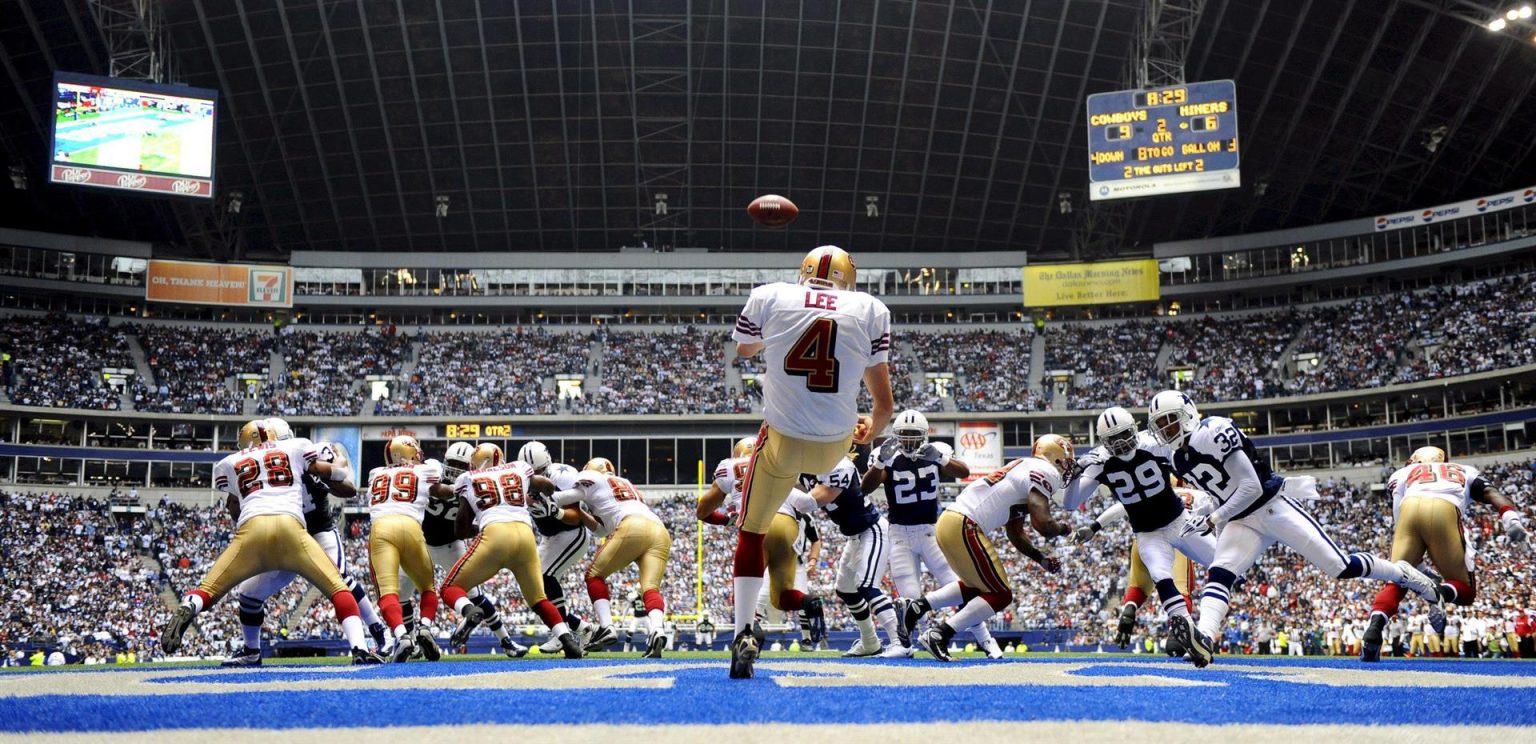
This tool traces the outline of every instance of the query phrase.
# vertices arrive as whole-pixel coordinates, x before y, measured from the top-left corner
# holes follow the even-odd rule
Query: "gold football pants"
[[[781,512],[776,512],[770,524],[764,543],[764,548],[770,582],[770,601],[776,609],[784,609],[778,605],[784,592],[795,588],[798,558],[794,546],[800,527],[798,520]]]
[[[391,514],[374,518],[369,541],[370,567],[380,596],[400,593],[400,574],[402,569],[420,592],[432,591],[435,586],[434,568],[426,546],[420,523],[408,516],[397,514]]]
[[[593,557],[586,576],[605,579],[633,562],[638,566],[641,590],[659,590],[671,548],[671,537],[664,525],[658,521],[641,516],[630,516],[623,519],[618,526],[606,539]]]
[[[305,530],[304,523],[288,515],[274,514],[251,517],[237,529],[230,543],[218,557],[198,588],[209,596],[211,605],[247,578],[272,570],[290,571],[308,580],[328,597],[347,588],[336,567],[324,550]]]
[[[837,442],[818,442],[793,438],[780,433],[765,424],[760,430],[742,486],[743,500],[738,526],[744,531],[759,534],[767,532],[776,514],[802,474],[820,475],[829,472],[849,451],[853,436]]]
[[[1140,589],[1149,597],[1156,596],[1156,585],[1141,559],[1136,541],[1133,539],[1130,557],[1131,562],[1130,567],[1129,584]],[[1180,594],[1189,596],[1194,583],[1194,567],[1188,557],[1175,549],[1172,577]]]
[[[523,595],[526,606],[531,607],[546,598],[543,586],[542,572],[535,535],[527,524],[517,521],[505,521],[486,525],[445,577],[444,584],[471,590],[493,577],[503,568],[509,569],[515,577]]]
[[[995,547],[975,522],[959,512],[947,510],[939,517],[935,531],[936,540],[950,567],[965,586],[981,592],[1000,593],[1012,592],[1006,578],[1006,572],[1001,565]]]
[[[1444,579],[1472,583],[1467,561],[1459,511],[1454,504],[1439,498],[1417,496],[1404,499],[1399,508],[1392,545],[1391,558],[1417,564],[1422,560],[1426,552]]]

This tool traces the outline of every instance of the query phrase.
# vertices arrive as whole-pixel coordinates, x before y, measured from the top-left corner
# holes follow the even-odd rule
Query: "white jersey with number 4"
[[[237,497],[241,503],[237,527],[252,517],[263,515],[282,514],[291,516],[304,524],[302,475],[319,456],[320,449],[307,438],[294,438],[265,443],[230,454],[217,463],[214,470],[214,484],[217,489]]]
[[[423,463],[376,468],[370,472],[368,493],[370,518],[397,514],[411,517],[419,523],[423,520],[430,498],[431,487],[441,482],[443,475],[443,465],[435,459],[430,459]]]
[[[562,507],[583,503],[600,525],[600,533],[605,535],[612,532],[628,516],[638,516],[661,523],[660,518],[645,504],[638,491],[628,479],[594,471],[586,470],[578,473],[573,488],[568,490],[572,495],[560,498],[556,503]]]
[[[739,316],[732,338],[739,343],[763,342],[767,377],[763,385],[766,424],[790,437],[814,441],[839,441],[848,437],[857,421],[857,397],[865,369],[887,361],[891,342],[889,311],[881,300],[859,291],[824,290],[781,282],[755,287]]]
[[[1410,496],[1425,496],[1442,499],[1455,505],[1461,514],[1465,515],[1469,507],[1475,484],[1480,476],[1480,471],[1474,467],[1457,463],[1414,463],[1398,470],[1389,477],[1388,487],[1393,499],[1393,512],[1395,520],[1402,501]]]
[[[1048,499],[1063,487],[1062,478],[1055,466],[1039,458],[1029,457],[1015,460],[994,473],[971,483],[949,508],[970,518],[985,532],[990,532],[1002,526],[1015,517],[1027,515],[1026,507],[1028,494],[1033,490],[1039,490]]]
[[[514,461],[497,466],[465,472],[456,479],[453,488],[455,494],[466,501],[474,514],[473,524],[480,530],[493,523],[515,521],[532,526],[532,518],[527,508],[527,494],[533,474],[532,467],[520,461]]]
[[[713,483],[725,494],[725,505],[738,508],[742,494],[741,490],[746,470],[751,460],[750,456],[735,458],[727,458],[720,461],[715,470]],[[802,515],[814,515],[819,506],[809,494],[798,488],[792,488],[790,494],[777,511],[797,519]]]

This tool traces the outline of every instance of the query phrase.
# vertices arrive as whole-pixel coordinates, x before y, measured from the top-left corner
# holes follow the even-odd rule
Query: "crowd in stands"
[[[602,358],[595,375],[602,380],[600,389],[586,394],[577,413],[647,414],[747,413],[752,411],[751,398],[737,387],[727,386],[724,367],[726,335],[692,325],[681,330],[646,333],[613,332],[603,329],[593,335],[602,345]]]
[[[1403,369],[1399,376],[1399,381],[1439,378],[1505,368],[1536,364],[1536,304],[1536,295],[1531,292],[1531,276],[1517,276],[1509,279],[1459,286],[1446,293],[1446,311],[1441,313],[1433,327],[1438,343],[1431,354],[1423,356]]]
[[[8,317],[0,325],[0,356],[8,357],[0,380],[11,403],[25,406],[115,410],[121,407],[121,391],[106,382],[102,372],[104,368],[124,369],[133,366],[127,339],[117,328],[110,327],[105,318],[76,320],[60,315],[51,315],[44,317]]]
[[[1166,332],[1160,323],[1149,321],[1134,321],[1107,325],[1070,324],[1048,326],[1045,339],[1045,373],[1064,370],[1075,373],[1073,380],[1066,386],[1066,409],[1097,409],[1114,405],[1144,407],[1151,396],[1163,388],[1155,363]]]
[[[142,659],[155,655],[154,637],[170,612],[165,596],[179,596],[195,585],[230,538],[232,525],[220,506],[196,508],[170,503],[154,505],[129,528],[118,524],[103,503],[76,497],[11,492],[0,495],[8,519],[0,525],[0,546],[8,559],[0,564],[0,592],[7,604],[0,622],[0,644],[74,648],[82,656],[90,644],[134,649]],[[1341,654],[1355,641],[1380,584],[1362,580],[1339,580],[1326,576],[1286,548],[1273,547],[1262,556],[1237,592],[1223,642],[1231,651],[1277,650],[1280,636],[1300,640],[1314,650],[1338,639]],[[1037,541],[1064,564],[1061,574],[1049,574],[999,540],[999,553],[1015,589],[1015,602],[993,620],[995,629],[1062,629],[1062,643],[1109,644],[1127,573],[1129,530],[1122,522],[1083,546],[1065,539]],[[692,493],[663,494],[653,507],[674,536],[673,553],[662,588],[671,613],[692,616],[697,606],[695,591],[702,584],[704,609],[719,623],[731,616],[730,565],[736,537],[732,528],[705,525],[702,556],[694,556],[696,522]],[[1459,623],[1491,627],[1536,611],[1536,563],[1529,546],[1509,543],[1493,510],[1475,504],[1466,525],[1469,552],[1476,556],[1479,593],[1475,605],[1457,610]],[[1319,483],[1319,499],[1307,505],[1337,543],[1346,549],[1388,555],[1392,533],[1390,502],[1368,476],[1357,481],[1330,480]],[[267,603],[267,637],[340,637],[328,602],[317,600],[295,617],[310,587],[300,579]],[[827,598],[828,626],[835,631],[853,628],[845,607],[833,597],[837,562],[847,540],[819,514],[820,558],[809,570],[812,592]],[[199,616],[197,633],[188,637],[188,654],[217,656],[229,653],[242,638],[231,601]],[[1536,502],[1536,461],[1484,467],[1484,478],[1529,513]],[[484,586],[515,628],[538,627],[510,575],[505,573]],[[353,575],[367,577],[367,522],[353,522],[346,526],[346,551]],[[608,579],[618,618],[627,622],[629,593],[638,593],[638,578],[632,566]],[[583,562],[564,579],[572,610],[590,618],[590,606],[582,582]],[[1162,619],[1144,609],[1137,643],[1163,640]],[[1065,518],[1071,524],[1087,523],[1107,502],[1104,496]],[[1423,605],[1410,597],[1404,604],[1403,621],[1412,628],[1422,624]],[[161,574],[139,557],[151,557],[165,568]],[[442,633],[455,620],[445,612]]]
[[[1294,349],[1295,354],[1316,354],[1319,364],[1302,363],[1284,387],[1288,394],[1308,394],[1327,391],[1378,387],[1392,382],[1402,354],[1431,327],[1443,303],[1439,292],[1366,297],[1341,305],[1322,308],[1302,313],[1298,320],[1303,328]]]
[[[1026,326],[1015,331],[977,330],[909,334],[906,338],[911,344],[923,369],[929,371],[953,371],[956,376],[952,392],[954,404],[959,411],[1036,411],[1044,404],[1038,394],[1032,391],[1029,384],[1030,356],[1034,330]],[[897,406],[906,405],[898,399]]]
[[[284,360],[285,372],[275,383],[271,393],[261,400],[258,413],[272,415],[320,415],[351,416],[363,413],[363,403],[369,396],[359,394],[358,385],[368,375],[396,374],[410,350],[410,339],[391,326],[378,330],[371,329],[358,332],[320,332],[301,330],[294,326],[286,326],[279,335],[278,346]]]
[[[274,341],[272,332],[194,327],[143,325],[136,332],[155,382],[152,386],[136,376],[133,382],[134,404],[135,410],[171,413],[237,414],[242,412],[244,397],[233,378],[237,374],[258,374],[268,376]]]
[[[421,352],[408,379],[397,385],[393,397],[379,401],[378,415],[557,414],[558,404],[552,383],[547,390],[544,381],[556,374],[583,373],[588,351],[585,337],[577,334],[553,334],[542,328],[518,327],[506,333],[463,332],[427,332],[418,337]]]
[[[1170,368],[1189,368],[1196,372],[1182,387],[1199,401],[1220,401],[1258,399],[1278,394],[1265,383],[1273,380],[1281,354],[1296,334],[1299,325],[1296,315],[1290,312],[1274,312],[1231,317],[1209,316],[1167,324],[1168,342],[1171,347],[1167,362]]]

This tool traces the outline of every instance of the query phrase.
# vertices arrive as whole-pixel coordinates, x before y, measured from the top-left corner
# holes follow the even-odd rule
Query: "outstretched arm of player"
[[[864,438],[859,444],[867,444],[887,427],[894,412],[894,402],[888,362],[881,362],[866,368],[863,378],[865,386],[869,390],[873,402],[871,414],[871,425]]]
[[[473,512],[467,499],[461,496],[456,496],[458,503],[458,509],[455,524],[455,537],[460,540],[473,538],[477,531],[473,524]]]
[[[1075,510],[1098,492],[1100,484],[1097,478],[1102,468],[1095,464],[1087,467],[1074,479],[1066,487],[1063,500],[1063,508],[1068,511]]]
[[[1120,521],[1127,517],[1126,507],[1117,501],[1098,515],[1094,521],[1087,525],[1078,528],[1074,534],[1074,542],[1084,543],[1090,540],[1103,529]]]
[[[866,471],[861,478],[861,492],[869,494],[884,483],[886,470],[878,464],[878,457],[871,456],[869,460],[870,466]]]
[[[843,492],[842,488],[823,483],[818,483],[810,492],[810,496],[816,501],[818,505],[825,505],[835,501],[838,496]]]
[[[240,512],[240,500],[235,494],[226,494],[226,508],[232,521],[238,521]]]
[[[1060,563],[1056,559],[1047,556],[1033,544],[1026,534],[1026,518],[1021,514],[1009,520],[1005,526],[1005,533],[1010,543],[1023,555],[1045,568],[1048,572],[1057,573],[1060,569]]]
[[[971,471],[967,463],[958,458],[951,456],[949,460],[942,466],[940,471],[943,476],[951,478],[964,478],[970,475]]]
[[[765,345],[763,341],[756,341],[748,343],[738,343],[736,347],[737,356],[741,358],[749,358],[761,353]]]
[[[699,520],[714,524],[726,524],[724,513],[719,511],[725,500],[725,493],[718,484],[712,483],[706,493],[701,496],[696,506],[696,515]]]
[[[551,495],[551,499],[559,506],[564,507],[572,506],[580,502],[585,495],[585,489],[583,489],[579,481],[575,487],[561,491],[557,491]]]
[[[1473,499],[1489,504],[1498,510],[1506,532],[1514,543],[1526,540],[1527,530],[1523,515],[1516,504],[1493,488],[1483,478],[1479,477],[1474,479],[1469,489]]]
[[[1251,461],[1245,452],[1239,450],[1231,453],[1225,464],[1228,476],[1236,485],[1232,497],[1211,513],[1210,518],[1216,525],[1222,525],[1254,503],[1263,494],[1263,486]]]
[[[1036,489],[1032,489],[1026,499],[1026,505],[1031,523],[1036,531],[1044,537],[1055,537],[1069,534],[1072,530],[1065,525],[1054,520],[1050,513],[1049,502],[1049,497]]]
[[[813,528],[807,528],[811,530],[809,536],[811,540],[807,551],[806,562],[807,578],[814,578],[819,564],[819,559],[821,552],[822,542]]]

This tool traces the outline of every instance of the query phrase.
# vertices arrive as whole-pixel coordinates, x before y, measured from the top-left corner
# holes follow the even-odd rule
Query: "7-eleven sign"
[[[251,268],[249,272],[248,289],[248,302],[252,304],[288,306],[292,303],[289,295],[291,274],[288,269]]]

